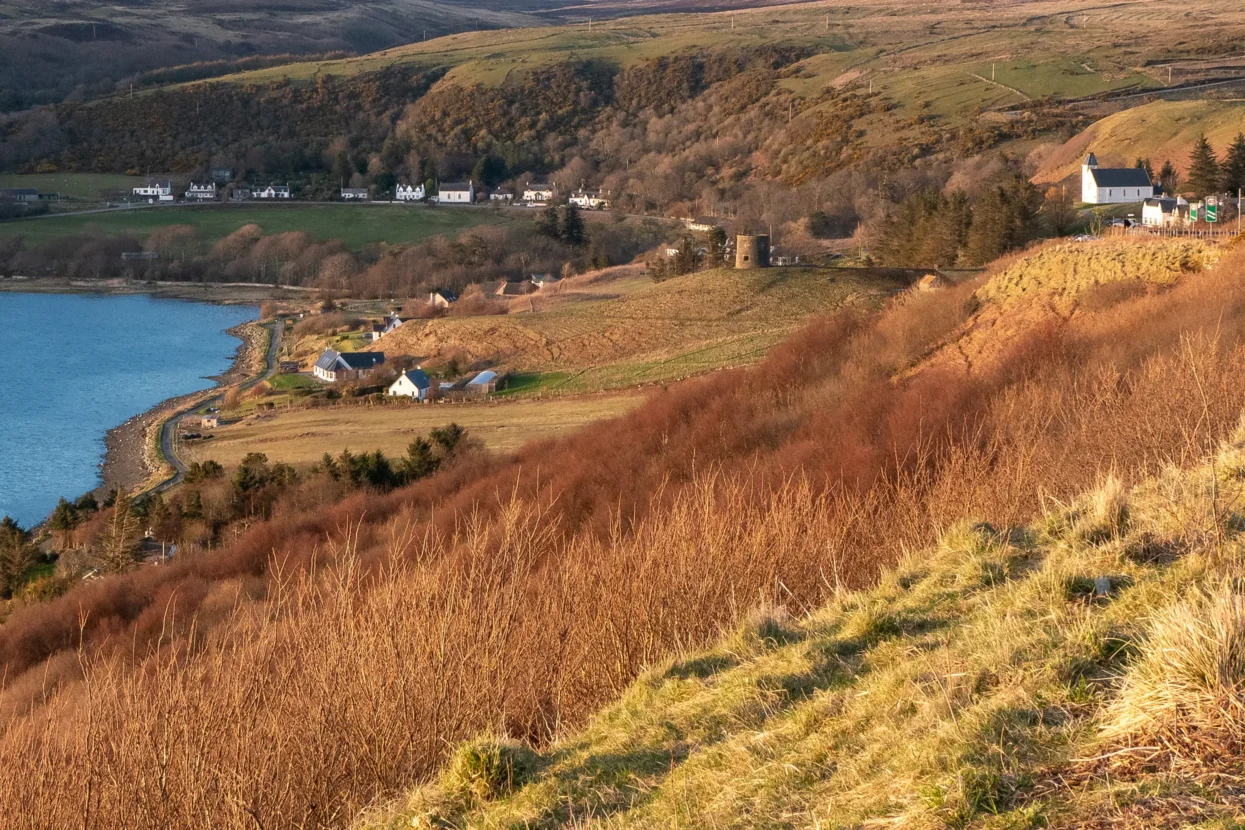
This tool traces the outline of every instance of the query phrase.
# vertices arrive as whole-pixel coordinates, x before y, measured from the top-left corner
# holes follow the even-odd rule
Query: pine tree
[[[561,223],[559,217],[559,212],[556,206],[550,205],[543,210],[535,219],[535,229],[538,234],[551,238],[556,239],[560,238],[561,228]]]
[[[1223,173],[1219,161],[1204,134],[1198,141],[1191,152],[1187,188],[1198,196],[1207,196],[1216,194],[1221,191]]]
[[[587,240],[586,227],[578,208],[573,205],[568,205],[563,208],[561,219],[559,238],[565,243],[572,246],[580,246]]]
[[[10,517],[6,516],[0,524],[0,598],[10,598],[20,585],[28,569],[35,559],[36,553],[34,546],[30,544],[29,534],[20,527]]]
[[[1229,193],[1235,195],[1245,189],[1245,133],[1239,133],[1228,149],[1224,165],[1223,187]]]
[[[1170,160],[1166,160],[1158,174],[1159,181],[1163,194],[1167,196],[1173,196],[1177,195],[1181,182],[1180,177],[1178,172]]]

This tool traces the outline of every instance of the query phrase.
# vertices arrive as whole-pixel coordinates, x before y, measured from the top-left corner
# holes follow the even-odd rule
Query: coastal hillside
[[[1139,721],[1100,714],[1107,701],[1134,699],[1121,673],[1145,666],[1147,619],[1195,585],[1212,585],[1231,566],[1238,495],[1232,441],[1245,405],[1245,250],[1126,238],[1040,247],[996,263],[977,279],[819,313],[753,364],[654,389],[625,415],[505,452],[489,450],[449,423],[413,431],[407,455],[385,461],[344,433],[342,451],[302,470],[250,454],[229,468],[201,466],[148,517],[180,545],[176,558],[17,597],[0,628],[0,768],[28,770],[0,785],[0,815],[21,817],[21,827],[199,827],[207,814],[221,827],[349,827],[363,816],[400,823],[434,812],[448,824],[641,823],[830,825],[823,806],[833,803],[849,824],[1024,826],[1060,821],[1067,787],[1084,787],[1087,817],[1104,796],[1075,777],[1078,761],[1132,747],[1173,747],[1167,755],[1108,756],[1179,769],[1188,749]],[[125,499],[96,506],[86,526],[106,552],[120,546],[136,521]],[[1192,770],[1208,805],[1220,796],[1214,766]],[[1139,778],[1147,792],[1188,794],[1186,784]],[[509,749],[455,749],[482,736],[504,738]],[[1098,723],[1120,725],[1097,749]],[[1211,740],[1188,726],[1193,745]]]
[[[869,590],[839,592],[828,604],[814,609],[759,608],[710,649],[680,654],[648,670],[584,726],[543,747],[487,735],[456,746],[438,780],[355,822],[361,828],[609,827],[1236,828],[1241,817],[1239,715],[1245,685],[1243,559],[1236,511],[1245,503],[1245,430],[1244,426],[1207,462],[1190,470],[1169,469],[1129,490],[1108,475],[1097,488],[1065,502],[1052,499],[1032,524],[1006,527],[969,519],[943,529],[935,546],[908,553]]]

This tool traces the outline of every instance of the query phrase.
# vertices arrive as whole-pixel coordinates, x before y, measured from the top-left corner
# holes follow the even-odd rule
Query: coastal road
[[[187,470],[187,464],[177,455],[176,433],[181,417],[192,410],[207,406],[218,406],[223,400],[225,394],[221,393],[210,399],[184,408],[173,413],[163,424],[160,437],[161,451],[164,457],[175,470],[174,475],[152,488],[149,492],[156,493],[164,492],[182,481]],[[270,340],[266,355],[266,366],[263,372],[241,384],[240,389],[244,391],[273,376],[278,369],[278,357],[285,324],[283,320],[278,319],[272,323],[265,326],[270,332]]]

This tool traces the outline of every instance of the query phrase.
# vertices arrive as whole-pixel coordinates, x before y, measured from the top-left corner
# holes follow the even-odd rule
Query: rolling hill
[[[1245,131],[1245,104],[1237,100],[1194,100],[1190,101],[1155,101],[1114,113],[1096,122],[1050,154],[1043,162],[1035,177],[1038,182],[1059,182],[1071,176],[1079,176],[1081,162],[1092,149],[1103,165],[1131,166],[1135,158],[1148,158],[1158,168],[1167,160],[1182,172],[1187,170],[1190,151],[1200,136],[1205,135],[1220,156],[1238,134]]]

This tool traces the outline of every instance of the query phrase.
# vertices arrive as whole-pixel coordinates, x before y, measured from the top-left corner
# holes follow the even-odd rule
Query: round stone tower
[[[736,235],[736,269],[762,268],[769,267],[770,263],[769,235]]]

